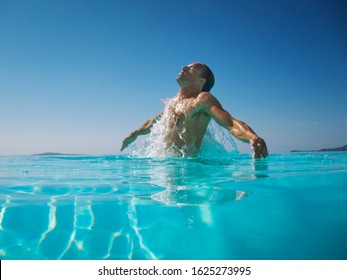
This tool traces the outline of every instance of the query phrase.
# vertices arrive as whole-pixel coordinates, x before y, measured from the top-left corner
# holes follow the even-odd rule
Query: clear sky
[[[270,153],[286,152],[292,149],[314,149],[347,145],[347,2],[343,0],[208,0],[143,1],[107,0],[0,0],[0,155],[15,155],[51,152],[97,154],[118,154],[122,139],[146,120],[161,111],[163,106],[161,99],[174,96],[179,89],[175,80],[182,66],[197,61],[205,62],[214,72],[216,80],[212,93],[216,96],[232,116],[246,122],[267,142]],[[240,151],[250,151],[248,146],[241,144]]]

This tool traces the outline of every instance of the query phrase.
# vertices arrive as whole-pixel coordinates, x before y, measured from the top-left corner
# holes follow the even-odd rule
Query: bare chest
[[[175,127],[179,129],[189,130],[193,127],[199,127],[207,123],[209,118],[207,114],[204,114],[203,107],[199,100],[193,99],[185,99],[183,100],[178,100],[172,103],[168,110],[171,127]]]
[[[178,100],[174,102],[173,103],[170,109],[171,113],[175,116],[181,118],[188,119],[195,115],[195,114],[199,112],[201,107],[197,99],[184,99],[182,100]]]

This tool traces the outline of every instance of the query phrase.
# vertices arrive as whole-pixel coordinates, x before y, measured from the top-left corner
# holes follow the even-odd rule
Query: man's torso
[[[195,155],[199,150],[206,130],[211,118],[209,114],[205,110],[210,104],[211,95],[208,93],[201,93],[197,97],[187,98],[182,98],[176,97],[169,103],[165,109],[166,116],[168,119],[168,130],[166,136],[166,143],[167,147],[174,147],[181,153],[187,155]]]

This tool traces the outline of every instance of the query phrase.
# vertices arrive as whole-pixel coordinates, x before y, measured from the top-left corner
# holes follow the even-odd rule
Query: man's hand
[[[122,147],[121,146],[121,151],[122,151],[126,148],[133,142],[135,141],[137,137],[136,135],[132,133],[133,134],[131,134],[123,140]]]
[[[267,147],[265,142],[262,138],[258,137],[257,137],[250,140],[251,146],[254,152],[253,154],[253,158],[258,159],[262,157],[265,158],[268,156],[268,152]]]

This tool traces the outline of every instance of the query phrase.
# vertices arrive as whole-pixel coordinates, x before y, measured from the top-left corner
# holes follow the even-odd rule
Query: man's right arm
[[[156,116],[148,120],[141,126],[137,129],[131,133],[124,139],[122,144],[121,151],[122,151],[126,148],[133,142],[134,142],[139,135],[144,135],[149,133],[154,123],[161,117],[163,112],[161,112]]]

